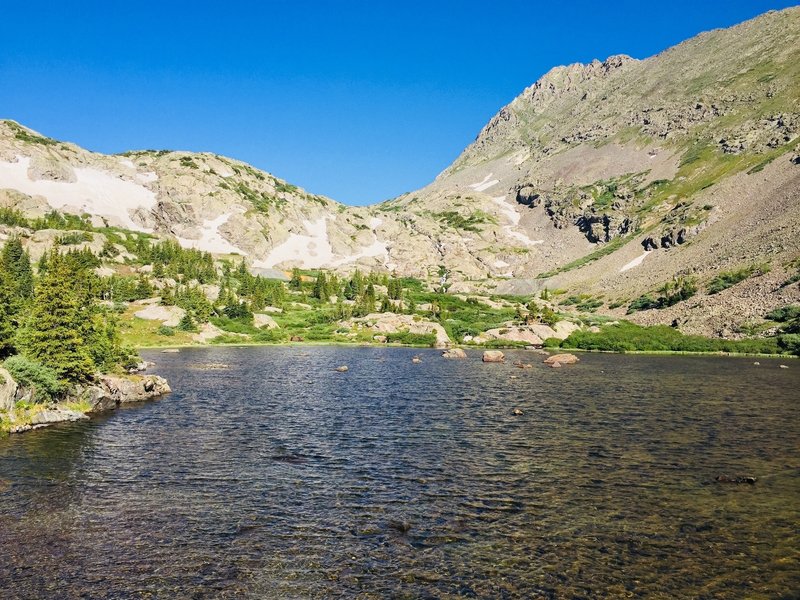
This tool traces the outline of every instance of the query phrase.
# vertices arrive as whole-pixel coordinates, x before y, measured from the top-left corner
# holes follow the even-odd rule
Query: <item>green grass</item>
[[[141,319],[133,316],[136,311],[141,310],[142,306],[134,305],[129,307],[122,316],[119,329],[123,343],[135,348],[150,347],[171,347],[175,345],[189,345],[194,343],[190,333],[174,330],[174,335],[168,336],[161,335],[157,332],[162,327],[161,322]]]
[[[759,264],[732,271],[721,272],[708,283],[707,290],[708,294],[713,295],[731,287],[736,284],[753,276],[766,274],[770,269],[768,264]]]
[[[624,352],[640,351],[653,352],[692,352],[713,353],[718,352],[752,354],[781,354],[784,350],[780,347],[778,338],[762,338],[739,340],[731,340],[715,339],[692,335],[685,335],[675,329],[665,326],[642,327],[628,322],[621,322],[615,325],[608,325],[601,328],[600,332],[579,331],[572,334],[559,345],[563,348],[569,348],[585,350]],[[551,346],[556,342],[547,343]]]

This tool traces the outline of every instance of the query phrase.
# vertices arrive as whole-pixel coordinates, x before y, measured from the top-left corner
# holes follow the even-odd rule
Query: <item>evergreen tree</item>
[[[325,302],[329,301],[328,290],[328,286],[324,272],[320,271],[316,279],[312,293],[312,297],[319,299]]]
[[[372,283],[369,283],[364,293],[364,300],[373,310],[376,299],[376,294],[374,286]]]
[[[137,299],[143,299],[150,298],[153,294],[153,290],[152,286],[146,277],[140,276],[138,279],[135,294],[137,297]]]
[[[47,271],[39,280],[34,300],[22,336],[22,350],[27,357],[55,370],[61,379],[67,381],[85,381],[91,378],[94,370],[88,347],[81,333],[87,315],[82,312],[79,299],[71,280],[73,273],[65,261],[55,250],[49,254]]]
[[[32,270],[29,255],[24,249],[19,238],[15,236],[7,240],[0,255],[0,267],[8,275],[6,285],[14,307],[14,312],[18,312],[24,303],[32,297],[34,291]]]
[[[291,279],[289,283],[289,288],[293,290],[302,290],[302,279],[299,268],[294,268],[292,271],[292,275]]]
[[[9,293],[9,284],[7,275],[0,265],[0,358],[4,358],[12,353],[14,349],[14,337],[16,329],[11,317],[12,313],[12,308],[11,297]]]

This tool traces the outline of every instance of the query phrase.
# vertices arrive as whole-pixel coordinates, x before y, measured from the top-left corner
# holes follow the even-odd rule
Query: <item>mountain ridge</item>
[[[602,61],[554,67],[496,113],[459,157],[426,187],[377,204],[354,208],[305,190],[240,161],[207,152],[135,151],[107,156],[48,138],[9,120],[0,122],[0,205],[40,214],[50,208],[91,214],[96,221],[176,238],[184,246],[246,257],[252,269],[268,273],[293,267],[392,271],[432,279],[444,267],[456,291],[519,293],[558,288],[614,296],[608,305],[652,292],[678,275],[706,279],[720,271],[767,260],[774,267],[773,278],[787,273],[800,248],[787,232],[798,231],[796,191],[800,186],[796,156],[800,119],[800,7],[765,14],[731,28],[707,31],[642,61],[619,54]],[[785,302],[785,291],[772,291],[753,310]],[[742,241],[748,229],[761,231],[761,240]],[[731,318],[735,320],[752,311],[742,309]],[[659,323],[669,313],[658,310]]]

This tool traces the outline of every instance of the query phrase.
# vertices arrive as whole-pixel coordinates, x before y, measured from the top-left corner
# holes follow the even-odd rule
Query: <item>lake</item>
[[[507,364],[483,364],[477,351],[466,360],[443,360],[435,350],[291,346],[285,347],[190,349],[177,354],[143,353],[176,390],[159,400],[127,407],[102,417],[0,439],[0,593],[3,598],[626,598],[794,598],[800,587],[800,362],[759,359],[711,357],[581,355],[581,363],[560,369],[546,368],[539,354],[509,350]],[[756,475],[755,485],[716,482],[718,475]],[[512,366],[516,358],[534,364],[527,370]],[[333,370],[346,363],[348,373]]]

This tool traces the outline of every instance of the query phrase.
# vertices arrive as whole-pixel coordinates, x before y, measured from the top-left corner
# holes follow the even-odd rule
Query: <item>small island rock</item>
[[[497,363],[501,363],[505,361],[505,357],[502,351],[496,350],[488,350],[483,352],[482,362]]]
[[[579,362],[579,358],[573,354],[565,353],[563,354],[558,354],[550,356],[544,360],[545,364],[553,365],[553,363],[559,363],[560,365],[573,364]]]

